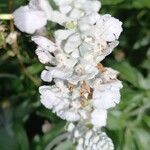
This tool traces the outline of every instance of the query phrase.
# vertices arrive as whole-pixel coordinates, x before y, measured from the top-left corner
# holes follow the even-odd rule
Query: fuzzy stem
[[[13,18],[13,14],[0,14],[0,20],[12,20]]]

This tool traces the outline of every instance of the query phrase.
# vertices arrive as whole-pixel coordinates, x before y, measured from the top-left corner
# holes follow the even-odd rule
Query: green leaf
[[[51,110],[47,109],[44,107],[43,107],[38,110],[37,111],[36,113],[38,113],[36,114],[47,119],[53,122],[53,123],[57,123],[61,121],[61,119],[60,118],[55,115],[57,114],[54,114]]]
[[[141,77],[141,79],[140,77],[138,81],[139,83],[139,87],[144,89],[149,90],[150,88],[150,78],[147,78],[145,79]]]
[[[144,62],[140,65],[144,68],[150,70],[150,59],[148,59],[144,60]]]
[[[125,142],[123,146],[123,150],[137,150],[136,147],[133,135],[131,130],[129,129],[127,129],[125,133]]]
[[[25,131],[21,125],[19,124],[14,124],[13,129],[15,133],[15,136],[17,140],[19,148],[19,150],[29,150],[29,144],[27,136]]]
[[[3,128],[0,128],[0,149],[3,150],[19,150],[18,147],[16,139],[11,131],[8,130]]]
[[[124,62],[114,64],[113,67],[114,68],[120,72],[120,76],[125,80],[129,82],[135,86],[138,87],[138,76],[141,76],[141,74],[134,68],[128,63],[124,61]]]
[[[75,150],[75,148],[73,144],[70,140],[66,140],[68,141],[61,142],[56,148],[53,149],[56,150]]]
[[[17,121],[20,122],[27,120],[28,116],[29,118],[29,113],[31,109],[31,103],[30,105],[28,100],[27,100],[25,101],[24,101],[17,106],[14,111],[14,117],[16,121],[17,123]]]
[[[138,144],[138,149],[141,150],[149,150],[150,135],[148,132],[148,131],[145,130],[141,128],[135,128],[134,130],[134,134],[133,134],[136,141],[137,146]]]
[[[45,146],[57,136],[60,135],[63,131],[64,133],[64,125],[65,125],[64,121],[60,121],[62,122],[55,124],[55,125],[50,132],[46,133],[42,138],[43,144]]]
[[[117,63],[113,64],[112,67],[120,72],[120,76],[123,77],[121,78],[129,82],[133,85],[138,88],[146,89],[150,89],[150,81],[149,77],[148,79],[145,79],[141,73],[136,69],[133,67],[128,63],[124,61],[125,62]]]
[[[129,114],[129,111],[141,104],[141,102],[144,96],[143,95],[144,93],[140,90],[136,91],[138,90],[134,90],[130,88],[124,84],[123,89],[121,91],[121,100],[119,104],[119,107],[122,111],[123,109],[126,113],[128,112]]]
[[[123,115],[121,111],[113,110],[115,111],[110,111],[108,117],[107,121],[107,125],[108,129],[113,130],[120,130],[124,128],[126,124],[126,119],[127,121],[126,115]]]
[[[44,66],[39,63],[35,63],[37,64],[32,64],[31,66],[27,67],[27,69],[32,75],[33,73],[33,75],[38,73],[42,71],[43,67]]]
[[[138,8],[150,8],[150,1],[148,0],[132,0],[132,3],[133,7]]]
[[[143,115],[143,120],[148,127],[149,129],[150,127],[150,117],[145,115],[144,117]]]
[[[125,0],[101,0],[102,5],[116,5],[124,1]]]

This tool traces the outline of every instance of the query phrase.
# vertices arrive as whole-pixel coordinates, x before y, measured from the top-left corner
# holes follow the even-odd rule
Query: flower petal
[[[44,12],[39,10],[35,10],[29,9],[29,7],[28,6],[24,6],[19,8],[13,13],[14,18],[14,22],[18,29],[22,31],[22,32],[26,32],[27,33],[32,34],[37,30],[45,26],[47,22],[47,19]]]
[[[91,116],[91,120],[92,124],[96,127],[102,127],[106,125],[107,115],[107,111],[104,109],[96,109],[92,112]]]
[[[113,17],[112,17],[109,15],[103,15],[99,20],[97,23],[97,25],[100,29],[99,35],[102,39],[107,41],[110,42],[115,40],[118,39],[122,31],[122,22],[121,22],[117,19]]]
[[[32,42],[33,41],[39,46],[43,49],[49,51],[49,52],[53,52],[58,48],[55,43],[54,43],[48,39],[42,36],[33,36],[32,38]]]

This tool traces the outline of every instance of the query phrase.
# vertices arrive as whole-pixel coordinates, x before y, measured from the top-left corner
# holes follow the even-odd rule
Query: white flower
[[[75,0],[77,1],[69,0],[65,0],[67,1],[61,0],[54,0],[56,4],[57,6],[58,4],[59,11],[63,14],[65,14],[68,19],[69,17],[69,20],[73,20],[76,21],[83,16],[90,13],[94,12],[98,12],[101,6],[100,2],[96,0]],[[65,23],[65,18],[64,21]]]
[[[66,14],[70,12],[72,8],[71,6],[67,5],[63,5],[59,7],[60,12],[64,14]]]
[[[79,27],[80,31],[84,31],[84,29],[82,30],[83,27],[81,26],[86,25],[92,25],[96,24],[98,20],[99,20],[101,16],[96,12],[93,12],[80,18],[78,22],[79,23]]]
[[[118,80],[112,80],[112,81],[107,83],[101,84],[95,87],[94,86],[93,99],[93,104],[95,108],[106,109],[113,107],[117,104],[119,103],[120,99],[120,90],[122,87],[122,85],[120,81]]]
[[[64,40],[66,40],[69,36],[75,32],[74,30],[58,30],[54,32],[55,37],[56,41],[57,44],[58,42],[60,46],[60,43]]]
[[[94,67],[91,65],[81,64],[79,64],[74,67],[74,72],[68,79],[69,82],[73,84],[77,84],[79,81],[83,81],[86,80],[84,81],[94,78],[98,73],[98,69],[97,71],[96,67]]]
[[[59,6],[64,5],[68,5],[72,3],[74,1],[72,0],[54,0],[55,3]]]
[[[73,126],[73,128],[70,132],[70,130],[67,131],[69,131],[72,137],[73,137],[73,141],[77,143],[77,145],[76,150],[114,150],[114,146],[111,139],[106,135],[107,134],[98,129],[97,130],[89,129],[88,128],[84,126],[84,122],[79,122],[81,123],[73,124],[75,125],[69,124],[68,127],[69,130],[70,125],[71,126]]]
[[[82,42],[80,36],[80,34],[76,33],[70,36],[69,37],[66,42],[64,46],[64,50],[66,53],[70,53],[77,49],[81,43]]]
[[[98,12],[101,6],[101,3],[99,1],[95,0],[88,0],[87,2],[86,0],[84,4],[81,4],[81,9],[82,9],[87,12],[89,13],[92,12]]]
[[[63,119],[69,121],[76,122],[74,121],[79,121],[80,119],[80,115],[79,114],[74,111],[76,110],[69,110],[71,111],[67,110],[66,112],[59,116]]]
[[[56,87],[45,86],[41,86],[39,89],[39,91],[41,95],[41,102],[46,108],[50,109],[54,107],[55,105],[59,104],[60,101],[58,97],[57,99],[57,96],[58,95],[54,94],[60,90]]]
[[[68,126],[68,131],[71,132],[71,136],[77,144],[77,150],[97,150],[102,149],[109,150],[113,150],[113,145],[110,139],[106,135],[100,131],[102,127],[106,125],[107,115],[107,109],[116,106],[120,100],[120,90],[122,86],[121,82],[117,78],[118,72],[110,68],[102,66],[100,62],[108,55],[109,55],[119,42],[117,41],[122,31],[122,23],[110,15],[100,15],[98,12],[102,4],[97,0],[53,0],[57,6],[58,10],[54,10],[50,5],[48,0],[30,0],[29,5],[21,7],[14,12],[14,20],[17,27],[23,32],[32,33],[36,32],[36,36],[32,36],[32,40],[37,44],[36,54],[40,62],[47,65],[41,74],[42,81],[49,82],[53,81],[54,85],[44,86],[39,88],[41,103],[62,119],[66,120],[69,122],[77,122]],[[54,32],[54,42],[43,36],[39,36],[39,30],[46,25],[47,21],[58,23],[64,27]]]
[[[39,61],[44,64],[50,63],[51,64],[56,65],[57,64],[56,59],[48,52],[50,51],[45,50],[40,47],[38,47],[35,52],[38,57]]]
[[[70,123],[67,128],[68,131],[71,132],[72,132],[75,127],[76,126],[72,123]]]
[[[112,18],[111,15],[105,15],[101,16],[99,20],[98,20],[96,24],[97,29],[96,33],[98,34],[96,36],[100,38],[109,42],[111,42],[119,38],[120,34],[122,31],[122,22],[120,22],[117,18],[116,20],[113,16]]]
[[[30,0],[29,5],[30,8],[43,11],[47,17],[47,18],[51,18],[53,10],[51,6],[52,5],[50,5],[48,0]]]
[[[46,108],[51,109],[55,113],[61,118],[68,121],[78,121],[81,117],[83,114],[82,110],[81,109],[81,105],[79,99],[79,93],[70,92],[64,83],[60,80],[55,80],[55,83],[57,83],[53,86],[43,86],[39,88],[39,89],[41,96],[41,102]],[[75,92],[77,92],[76,90]],[[80,109],[81,111],[80,113]],[[70,96],[71,95],[73,96]]]
[[[102,45],[99,50],[99,48],[96,50],[98,50],[95,54],[95,61],[98,63],[102,61],[105,57],[109,55],[118,44],[120,42],[116,41],[114,41],[108,44],[107,45],[104,49]]]
[[[117,77],[119,73],[119,72],[111,68],[105,67],[104,70],[106,70],[100,73],[100,77],[102,78],[103,82],[109,82],[111,80],[115,80]]]
[[[32,42],[33,41],[40,47],[45,50],[50,51],[48,52],[53,52],[57,49],[58,49],[57,45],[48,39],[42,36],[33,36],[32,38]]]
[[[92,112],[91,117],[91,123],[95,126],[93,127],[99,128],[97,127],[102,127],[106,125],[107,113],[108,112],[104,109],[96,109]]]
[[[13,13],[14,18],[14,22],[15,24],[18,28],[20,30],[27,33],[32,34],[37,30],[41,28],[47,24],[47,19],[44,12],[40,10],[34,10],[29,8],[29,6],[23,6],[19,8]]]
[[[66,79],[67,80],[72,74],[73,70],[72,70],[65,68],[51,67],[46,67],[47,70],[44,70],[41,75],[42,80],[46,81],[47,82],[51,82],[53,78],[64,79],[65,80]]]
[[[55,22],[61,25],[63,25],[63,23],[65,27],[65,24],[65,23],[71,20],[69,19],[71,18],[69,18],[65,15],[61,13],[58,11],[53,11],[50,19],[49,17],[48,20]]]

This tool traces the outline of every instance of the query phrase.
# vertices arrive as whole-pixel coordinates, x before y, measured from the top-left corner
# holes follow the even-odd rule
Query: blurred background
[[[39,99],[38,86],[43,84],[40,78],[40,73],[44,67],[37,59],[35,53],[36,45],[30,41],[30,35],[19,32],[13,25],[13,21],[0,20],[0,150],[43,150],[50,142],[64,132],[65,121],[60,120],[57,116],[42,106]],[[119,105],[109,111],[108,119],[108,123],[105,129],[109,137],[113,140],[116,150],[149,150],[150,136],[150,0],[101,0],[102,6],[101,13],[108,13],[122,21],[124,30],[119,40],[120,44],[113,52],[113,53],[102,62],[104,65],[112,67],[120,72],[119,79],[123,81],[122,97]],[[0,13],[10,13],[21,5],[28,3],[28,0],[0,0]],[[54,150],[75,150],[74,145],[69,141],[61,141],[55,146]],[[15,30],[18,31],[18,35],[19,37],[17,43],[11,45],[6,43],[6,39],[10,33]],[[51,38],[54,30],[58,28],[55,23],[48,23],[47,27]]]

